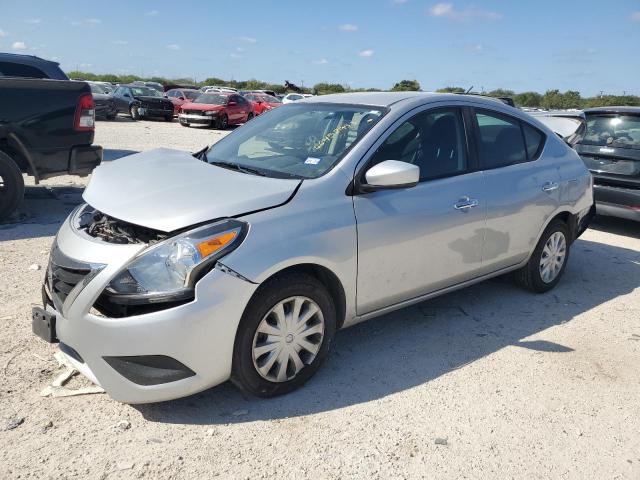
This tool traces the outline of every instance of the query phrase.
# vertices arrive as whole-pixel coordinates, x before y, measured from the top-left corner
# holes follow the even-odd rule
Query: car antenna
[[[472,85],[465,93],[465,94],[469,94],[472,90],[474,86]]]

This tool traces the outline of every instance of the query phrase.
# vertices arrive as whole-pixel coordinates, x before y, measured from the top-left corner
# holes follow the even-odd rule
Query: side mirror
[[[256,103],[259,105],[263,103],[265,103],[261,100],[258,100]]]
[[[181,96],[177,98],[180,100],[183,101],[185,100],[185,97]]]
[[[361,186],[361,189],[366,192],[382,189],[394,189],[414,187],[419,182],[420,176],[420,169],[418,166],[405,162],[393,160],[387,160],[372,167],[366,172],[365,177],[367,183]]]
[[[228,101],[228,106],[236,106],[237,104],[238,103],[234,101],[230,101],[229,103]]]
[[[122,96],[129,98],[131,98],[131,96],[127,93],[126,93]]]

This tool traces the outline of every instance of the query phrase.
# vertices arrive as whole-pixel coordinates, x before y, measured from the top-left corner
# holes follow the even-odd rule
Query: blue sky
[[[640,94],[640,0],[562,0],[462,1],[388,0],[311,2],[282,0],[278,1],[144,1],[0,0],[0,51],[34,54],[59,61],[65,70],[78,69],[100,73],[128,73],[141,75],[186,76],[201,80],[209,76],[241,80],[253,78],[282,84],[285,79],[308,86],[324,81],[359,87],[388,88],[401,79],[417,79],[426,91],[449,85],[490,89],[501,87],[517,90],[576,89],[586,96],[601,92]]]

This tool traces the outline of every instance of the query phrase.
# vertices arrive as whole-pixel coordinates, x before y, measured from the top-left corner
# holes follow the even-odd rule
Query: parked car
[[[167,91],[165,95],[172,103],[174,106],[174,116],[178,115],[180,108],[183,104],[188,103],[196,99],[202,92],[197,90],[189,89],[173,89]]]
[[[514,108],[479,97],[409,92],[335,94],[301,101],[259,117],[196,155],[165,149],[144,152],[97,168],[83,196],[87,203],[78,207],[62,225],[54,243],[45,287],[44,308],[33,309],[34,332],[49,341],[60,341],[60,349],[80,372],[102,385],[114,399],[132,403],[160,401],[192,394],[230,379],[249,393],[268,397],[288,392],[307,382],[327,356],[336,330],[510,271],[519,284],[535,292],[546,292],[560,282],[573,242],[587,226],[593,202],[590,174],[576,152],[542,124]]]
[[[47,60],[31,55],[0,53],[0,77],[16,77],[46,79],[69,80],[66,74],[59,68],[59,63]]]
[[[640,107],[614,107],[590,108],[584,111],[574,110],[535,112],[534,115],[565,138],[567,142],[575,148],[593,175],[594,181],[594,194],[598,214],[640,221]]]
[[[304,99],[305,98],[303,94],[295,93],[290,93],[285,95],[282,99],[282,103],[285,104]]]
[[[243,96],[252,104],[253,112],[257,116],[265,112],[277,107],[282,106],[282,102],[278,99],[270,95],[259,93],[247,93]]]
[[[9,216],[21,203],[24,192],[23,174],[33,175],[36,184],[41,180],[59,175],[88,175],[102,160],[102,148],[93,144],[94,136],[95,112],[94,101],[89,87],[86,83],[64,80],[0,77],[0,218]],[[52,66],[47,63],[43,65],[33,63],[31,67],[44,71]],[[14,73],[19,72],[19,65],[3,70]]]
[[[95,112],[96,118],[105,118],[108,120],[112,120],[116,118],[118,111],[113,97],[105,88],[102,84],[93,82],[86,82],[89,84],[95,107]]]
[[[164,91],[164,87],[161,83],[157,82],[147,81],[138,81],[140,80],[132,82],[132,85],[146,86],[147,87],[155,90],[161,93],[165,92]]]
[[[116,106],[119,112],[127,112],[135,120],[151,117],[161,117],[168,121],[172,121],[174,108],[173,103],[156,90],[148,87],[132,84],[127,85],[120,85],[113,94]]]
[[[204,93],[199,96],[192,102],[183,104],[178,115],[179,122],[183,126],[201,125],[210,126],[223,130],[232,125],[236,125],[244,123],[250,120],[254,117],[253,108],[250,102],[239,95],[226,93]]]
[[[244,90],[237,92],[244,96],[248,94],[264,94],[272,96],[277,98],[277,94],[274,91],[270,90],[259,89],[257,90]]]
[[[237,89],[232,87],[223,86],[215,85],[206,85],[208,86],[203,86],[199,89],[204,93],[205,93],[209,90],[222,91],[237,93]]]

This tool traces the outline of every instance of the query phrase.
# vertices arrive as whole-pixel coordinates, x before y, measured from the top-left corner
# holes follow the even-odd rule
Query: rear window
[[[5,62],[0,62],[0,76],[15,77],[35,78],[40,79],[49,78],[42,70],[32,66],[13,63]]]
[[[640,149],[640,116],[626,115],[587,115],[587,121],[586,132],[583,138],[580,142],[581,144],[636,149]]]

